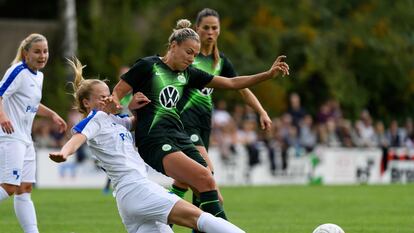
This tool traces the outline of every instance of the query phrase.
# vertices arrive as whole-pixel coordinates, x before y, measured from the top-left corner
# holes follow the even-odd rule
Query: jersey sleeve
[[[144,83],[149,79],[145,78],[151,76],[151,71],[152,67],[150,63],[144,59],[139,59],[132,67],[131,69],[121,76],[121,79],[128,83],[133,89],[133,92],[136,93],[139,89],[139,87],[142,87]]]
[[[220,73],[220,76],[227,77],[233,77],[237,76],[237,74],[230,60],[227,58],[223,56],[223,65],[222,69]]]
[[[14,93],[18,90],[22,83],[23,77],[20,67],[18,67],[13,70],[7,71],[0,83],[0,96],[4,98],[11,96]]]
[[[119,124],[123,126],[128,130],[131,130],[132,126],[132,122],[130,117],[126,114],[118,114],[116,115],[111,115],[112,119],[116,122],[115,123]]]
[[[191,87],[195,88],[200,89],[204,88],[207,84],[211,82],[211,81],[214,77],[214,75],[212,75],[199,69],[198,69],[191,66],[188,68],[189,76],[189,80],[188,85]]]
[[[94,111],[86,118],[81,121],[73,127],[72,131],[75,135],[75,133],[80,133],[86,136],[88,140],[92,139],[99,133],[101,126],[99,119],[101,114],[106,114],[106,113]]]

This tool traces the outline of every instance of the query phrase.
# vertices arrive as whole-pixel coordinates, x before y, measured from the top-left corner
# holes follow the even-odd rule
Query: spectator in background
[[[341,118],[337,120],[337,130],[339,139],[343,147],[354,147],[357,140],[357,136],[356,136],[350,120],[342,118]]]
[[[247,105],[245,105],[245,111],[243,119],[245,121],[254,121],[258,123],[260,123],[258,114],[254,111],[254,109]],[[269,125],[265,127],[268,127],[270,129],[271,122],[270,119],[268,123]]]
[[[260,162],[259,158],[258,137],[256,130],[257,130],[257,122],[253,120],[245,120],[243,124],[243,129],[239,131],[238,137],[240,141],[245,147],[247,151],[248,155],[248,170],[246,173],[246,177],[249,181],[250,177],[250,173],[254,166],[258,164]]]
[[[311,152],[314,148],[315,147],[317,142],[317,138],[315,130],[313,124],[313,119],[311,115],[310,114],[306,114],[301,121],[299,127],[299,141],[301,146],[305,148],[306,152]]]
[[[410,149],[414,149],[414,129],[413,122],[412,118],[407,118],[406,121],[404,131],[405,131],[404,135],[405,135],[404,141],[404,145],[408,148]]]
[[[335,121],[337,124],[338,120],[342,119],[342,112],[339,101],[338,101],[334,99],[329,99],[331,100],[328,100],[327,104],[330,110],[330,117],[332,117]]]
[[[328,118],[326,123],[327,137],[326,145],[330,147],[338,147],[342,145],[340,139],[338,135],[336,124],[333,118]]]
[[[301,102],[300,96],[296,93],[292,93],[289,97],[289,103],[288,112],[291,116],[293,125],[299,129],[301,127],[299,126],[301,121],[306,114],[306,112],[304,108],[302,107]]]
[[[232,118],[227,109],[227,102],[224,100],[219,100],[213,112],[212,121],[214,125],[215,126],[219,128],[225,127],[231,120],[231,118]]]
[[[372,124],[372,120],[368,110],[363,110],[360,117],[359,121],[356,122],[355,126],[358,137],[358,141],[357,139],[358,144],[356,145],[363,147],[371,147],[376,146],[376,137],[374,128]]]
[[[287,169],[288,163],[288,158],[289,140],[289,136],[292,125],[292,118],[290,114],[286,113],[282,115],[279,126],[278,127],[278,136],[280,139],[281,148],[282,172],[285,173]]]
[[[51,122],[46,119],[41,118],[43,119],[38,119],[33,122],[33,140],[35,144],[36,147],[55,147],[56,143],[50,134],[51,130]]]
[[[222,128],[222,131],[218,139],[219,142],[218,145],[219,150],[221,159],[226,163],[231,160],[232,160],[232,157],[236,155],[236,150],[235,148],[239,141],[238,138],[236,125],[234,121],[230,121],[227,125],[226,127]]]
[[[403,140],[400,129],[399,130],[398,121],[396,120],[392,120],[390,124],[389,128],[386,133],[386,137],[388,142],[389,147],[401,147],[403,144]]]
[[[235,104],[231,115],[232,115],[234,121],[237,128],[237,129],[241,129],[243,125],[243,124],[245,109],[243,104]]]
[[[325,124],[331,116],[331,111],[330,107],[327,103],[323,103],[320,107],[317,116],[317,123],[320,124]]]

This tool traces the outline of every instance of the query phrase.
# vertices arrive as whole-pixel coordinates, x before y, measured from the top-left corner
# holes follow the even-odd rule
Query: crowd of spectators
[[[231,112],[228,108],[225,101],[218,101],[213,116],[213,131],[210,145],[219,147],[221,155],[224,161],[235,154],[234,145],[243,144],[249,155],[249,167],[259,163],[259,152],[261,147],[268,151],[271,173],[276,174],[275,156],[279,155],[281,159],[280,167],[283,171],[287,169],[288,163],[288,156],[304,156],[312,152],[316,146],[335,147],[356,147],[365,148],[374,147],[381,148],[385,157],[389,147],[404,147],[414,151],[414,139],[413,120],[409,117],[400,125],[398,121],[393,119],[387,127],[382,120],[374,121],[367,110],[362,111],[358,119],[354,121],[344,118],[339,102],[331,99],[320,106],[316,115],[310,115],[301,104],[300,96],[296,93],[289,95],[289,106],[287,111],[279,116],[272,119],[273,123],[271,131],[265,132],[258,128],[258,117],[249,106],[241,105],[236,105]]]
[[[344,118],[339,102],[331,99],[321,105],[316,115],[312,115],[302,106],[300,96],[293,92],[289,97],[289,103],[287,111],[279,116],[272,119],[272,129],[268,131],[260,130],[258,116],[248,105],[235,104],[230,111],[225,100],[221,100],[216,103],[212,118],[211,146],[219,149],[221,158],[226,161],[236,154],[236,145],[242,145],[249,156],[249,166],[253,167],[260,162],[259,151],[264,147],[268,152],[271,173],[276,174],[277,167],[280,167],[282,171],[287,169],[288,156],[304,156],[312,152],[316,146],[337,147],[377,147],[383,149],[385,155],[388,147],[405,147],[414,151],[414,136],[413,119],[407,118],[403,123],[393,119],[387,126],[380,120],[374,121],[367,110],[362,111],[358,120],[354,121]],[[59,134],[55,126],[46,120],[39,118],[34,122],[33,137],[37,147],[61,147],[70,135],[70,130],[64,134]],[[67,121],[70,128],[83,117],[73,110],[68,113]],[[275,156],[280,156],[281,163],[277,166]]]

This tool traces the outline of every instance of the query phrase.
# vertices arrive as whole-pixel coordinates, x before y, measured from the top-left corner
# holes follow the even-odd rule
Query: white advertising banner
[[[69,157],[68,161],[61,163],[56,163],[49,159],[49,152],[57,150],[52,148],[40,148],[36,150],[37,156],[37,178],[36,186],[40,188],[104,188],[107,181],[107,176],[97,165],[94,159],[90,157],[90,152],[86,151],[88,156],[82,161],[77,161],[75,155]],[[171,179],[153,170],[149,170],[149,178],[162,185],[167,186],[172,183]]]
[[[377,183],[381,183],[381,165],[382,153],[380,149],[375,148],[371,149],[353,148],[332,148],[320,147],[315,150],[316,154],[320,160],[320,162],[315,168],[313,176],[321,176],[323,184],[338,184]]]

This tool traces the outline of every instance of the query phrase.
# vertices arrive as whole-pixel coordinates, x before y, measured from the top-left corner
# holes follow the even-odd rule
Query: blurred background
[[[307,0],[253,1],[231,0],[190,1],[110,0],[52,0],[34,1],[0,0],[0,71],[4,73],[13,59],[20,41],[33,32],[44,34],[49,39],[50,59],[46,68],[42,102],[62,115],[72,126],[80,117],[72,110],[70,88],[66,83],[72,79],[64,58],[75,55],[86,65],[85,76],[111,80],[109,84],[112,88],[116,83],[123,67],[132,65],[139,58],[156,54],[163,55],[167,48],[167,40],[178,19],[186,18],[194,22],[198,12],[206,7],[216,9],[221,17],[221,32],[218,43],[219,48],[232,62],[238,74],[250,74],[263,71],[269,68],[277,55],[285,54],[291,70],[290,77],[278,78],[251,88],[273,120],[273,129],[269,132],[263,132],[258,125],[258,116],[244,104],[238,92],[216,90],[214,94],[215,108],[210,152],[217,167],[217,179],[221,184],[334,183],[365,183],[414,182],[414,132],[413,128],[414,104],[414,1],[350,0]],[[33,131],[39,153],[47,153],[51,148],[61,146],[69,135],[57,133],[52,124],[43,119],[37,119]],[[81,166],[90,157],[86,148],[72,163],[55,171],[63,178],[66,170],[73,179],[80,174],[90,175],[91,165],[82,172]],[[39,158],[39,186],[58,185],[61,181],[46,181],[50,176],[41,172],[54,164]]]

